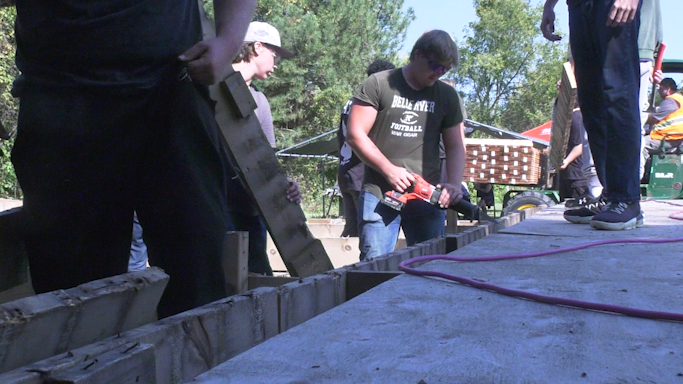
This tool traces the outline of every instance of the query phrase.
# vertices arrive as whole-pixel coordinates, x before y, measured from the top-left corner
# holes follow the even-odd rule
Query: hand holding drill
[[[462,192],[458,191],[454,194],[452,185],[446,184],[447,189],[443,190],[434,186],[427,182],[420,176],[416,174],[411,174],[415,181],[403,192],[399,192],[394,190],[386,192],[384,197],[382,203],[390,207],[399,211],[411,200],[421,200],[429,203],[433,205],[438,205],[443,209],[452,209],[464,215],[471,220],[479,220],[494,221],[476,206],[467,201],[462,199]],[[450,204],[451,201],[455,201],[455,203]],[[451,196],[456,196],[452,200]]]

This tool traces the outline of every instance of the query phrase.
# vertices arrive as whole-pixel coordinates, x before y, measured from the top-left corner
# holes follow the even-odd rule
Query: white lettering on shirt
[[[396,108],[409,110],[413,111],[422,112],[434,113],[435,102],[427,100],[421,100],[417,101],[408,99],[398,95],[394,95],[392,103],[391,108]]]

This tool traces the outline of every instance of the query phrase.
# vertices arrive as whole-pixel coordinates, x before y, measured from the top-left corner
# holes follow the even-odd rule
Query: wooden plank
[[[254,113],[255,103],[240,73],[233,71],[224,82],[210,88],[211,97],[216,101],[216,117],[224,143],[234,164],[238,168],[247,190],[254,198],[258,208],[290,274],[303,277],[325,272],[334,269],[321,242],[312,236],[306,224],[306,218],[300,206],[287,200],[285,192],[288,186],[288,181],[272,149],[267,142]]]
[[[278,287],[279,311],[279,332],[282,333],[340,304],[346,300],[346,296],[345,287],[341,284],[347,280],[341,278],[339,274],[323,274],[301,279]]]
[[[220,129],[221,136],[233,163],[241,174],[247,190],[252,195],[290,275],[304,277],[326,272],[334,268],[328,257],[322,244],[312,236],[306,224],[306,219],[300,205],[288,202],[285,192],[288,186],[287,178],[266,138],[254,113],[256,105],[241,74],[229,67],[230,72],[225,81],[210,87],[211,98],[216,102],[216,120]],[[200,1],[199,7],[204,39],[215,36],[215,28],[205,15]]]
[[[7,290],[0,292],[0,304],[16,300],[35,295],[35,293],[30,282],[22,284]]]
[[[566,153],[568,144],[573,110],[576,103],[576,95],[577,89],[575,77],[570,63],[566,62],[563,66],[562,83],[553,113],[550,143],[550,163],[555,170],[559,170]]]
[[[132,346],[124,346],[96,357],[88,358],[81,363],[70,369],[57,374],[46,382],[52,384],[115,384],[124,383],[147,384],[157,384],[154,347],[152,345],[136,343]]]
[[[57,377],[60,373],[76,367],[83,368],[82,363],[87,360],[92,362],[95,357],[100,362],[108,360],[99,358],[116,349],[118,354],[136,345],[154,345],[154,365],[147,363],[147,369],[155,371],[156,379],[155,383],[170,383],[177,384],[191,381],[194,377],[219,364],[278,334],[278,302],[277,293],[274,288],[260,288],[240,295],[230,297],[164,319],[80,348],[28,365],[0,375],[0,384],[42,384],[51,377]],[[118,383],[136,383],[122,380]]]
[[[66,290],[59,290],[25,298],[0,305],[0,372],[4,372],[86,345],[151,322],[156,319],[156,307],[169,278],[162,270],[153,267],[148,269],[94,281]]]
[[[371,271],[349,270],[346,277],[346,300],[349,300],[364,293],[373,288],[395,277],[404,273],[405,272],[393,271]]]
[[[293,277],[288,277],[266,276],[256,276],[252,275],[248,277],[248,285],[250,290],[253,289],[263,287],[278,287],[284,284],[299,280],[301,278]]]
[[[449,234],[453,234],[457,233],[458,227],[458,213],[455,211],[450,209],[446,211],[446,216],[447,224],[445,229],[445,233]]]
[[[15,208],[6,211],[0,212],[0,292],[1,292],[29,282],[28,262],[28,258],[24,247],[23,236],[21,232],[22,208]]]
[[[248,232],[238,231],[240,232],[228,232],[226,235],[225,246],[222,263],[227,287],[226,288],[228,296],[234,295],[240,293],[246,292],[249,288],[248,279],[248,259],[249,243]]]

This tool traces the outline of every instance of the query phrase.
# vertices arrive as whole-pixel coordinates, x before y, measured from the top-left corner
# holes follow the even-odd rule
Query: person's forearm
[[[558,1],[559,0],[546,0],[544,7],[547,9],[554,9]]]
[[[249,24],[252,20],[253,15],[256,5],[256,0],[214,0],[214,9],[216,32],[217,36],[230,42],[229,46],[241,46]]]
[[[450,128],[459,130],[456,137],[455,145],[445,147],[446,155],[446,159],[447,181],[448,183],[457,187],[462,183],[465,165],[466,155],[466,146],[464,142],[464,125],[462,122],[458,128]]]
[[[583,150],[583,146],[584,145],[581,144],[574,146],[568,155],[566,156],[565,161],[568,165],[570,163],[582,155]]]

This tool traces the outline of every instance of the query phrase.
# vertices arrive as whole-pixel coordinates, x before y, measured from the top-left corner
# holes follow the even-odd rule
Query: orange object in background
[[[533,138],[546,141],[550,141],[552,121],[549,121],[539,126],[529,130],[521,133],[522,135]]]

